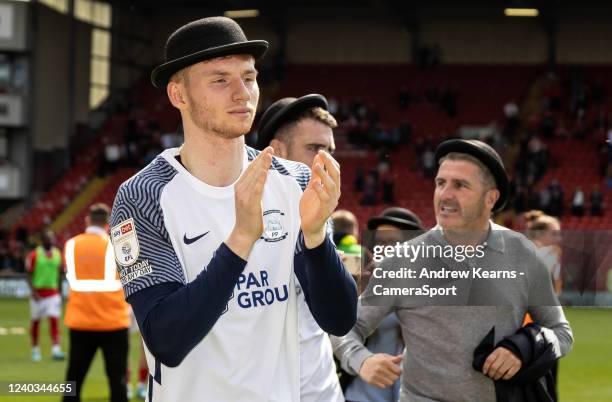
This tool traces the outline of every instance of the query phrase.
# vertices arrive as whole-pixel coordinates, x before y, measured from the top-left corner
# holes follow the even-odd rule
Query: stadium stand
[[[389,151],[390,176],[394,182],[395,199],[407,204],[421,216],[426,227],[435,224],[431,206],[432,180],[424,178],[422,172],[414,167],[418,156],[413,143],[427,139],[435,143],[452,136],[463,126],[484,127],[494,124],[503,124],[503,105],[510,100],[524,101],[531,87],[537,84],[544,70],[530,66],[508,66],[448,65],[430,69],[403,65],[296,65],[289,68],[284,83],[273,96],[278,97],[311,92],[320,92],[348,107],[358,101],[374,112],[383,129],[390,129],[408,121],[411,127],[410,139]],[[131,118],[125,112],[121,112],[106,124],[100,134],[81,154],[75,165],[23,217],[12,229],[22,226],[34,233],[54,221],[84,187],[94,173],[100,157],[104,152],[104,138],[120,142]],[[535,186],[536,192],[557,178],[565,190],[566,212],[570,194],[576,186],[582,185],[588,192],[595,183],[605,189],[602,177],[598,171],[598,143],[603,139],[596,132],[585,139],[558,137],[544,139],[550,153],[549,168]],[[345,118],[337,132],[338,156],[343,168],[344,191],[340,207],[354,211],[361,223],[377,213],[383,204],[368,206],[361,205],[361,194],[352,188],[359,166],[364,171],[376,170],[379,160],[377,151],[367,146],[355,146],[348,141],[350,118]],[[131,107],[139,104],[137,117],[156,124],[162,132],[177,130],[177,116],[164,97],[144,80],[134,87]],[[569,229],[602,229],[612,227],[612,214],[605,209],[602,217],[586,216],[579,218],[566,213],[562,218],[563,226]],[[127,168],[116,172],[92,200],[111,203],[117,186],[135,170]],[[441,106],[428,100],[428,91],[436,90],[441,93],[448,89],[457,94],[456,116],[449,115]],[[69,238],[80,231],[85,209],[81,210],[59,230],[61,238]],[[413,100],[406,108],[398,106],[398,90],[401,86],[409,91]],[[597,116],[597,110],[610,110],[612,100],[606,98],[605,103],[589,109],[588,121],[593,121]],[[607,68],[586,68],[590,77],[605,77]],[[612,193],[604,190],[604,205],[611,205]],[[570,120],[569,111],[559,112],[559,119]],[[571,75],[571,71],[561,69],[563,77]],[[565,94],[564,104],[568,103],[569,95]],[[508,161],[511,152],[506,152]]]

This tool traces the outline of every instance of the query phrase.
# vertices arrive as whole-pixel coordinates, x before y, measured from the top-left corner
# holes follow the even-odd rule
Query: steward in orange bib
[[[118,279],[114,256],[107,232],[107,225],[110,208],[104,204],[94,204],[90,208],[86,221],[86,231],[67,241],[64,249],[67,274],[70,290],[65,316],[65,325],[70,329],[70,341],[69,362],[65,381],[76,381],[76,397],[64,397],[64,401],[80,401],[80,393],[86,373],[98,348],[102,348],[106,371],[109,381],[112,402],[127,402],[126,379],[128,348],[128,329],[130,325],[129,305],[125,301],[121,284]]]

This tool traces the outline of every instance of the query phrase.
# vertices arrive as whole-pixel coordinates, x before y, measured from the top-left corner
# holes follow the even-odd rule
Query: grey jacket
[[[477,345],[494,325],[496,343],[505,336],[513,334],[520,328],[527,312],[531,315],[534,321],[543,327],[548,339],[553,343],[556,356],[561,357],[568,353],[573,343],[572,331],[561,307],[550,301],[556,299],[546,268],[539,258],[532,243],[522,235],[492,223],[484,258],[465,262],[469,267],[484,266],[488,269],[499,269],[513,267],[526,274],[515,281],[498,282],[465,280],[454,282],[463,293],[454,299],[439,298],[437,302],[427,305],[413,298],[398,296],[391,300],[389,296],[385,299],[372,296],[372,286],[380,281],[371,283],[360,299],[357,322],[352,330],[344,337],[331,337],[334,351],[344,370],[356,376],[365,359],[373,354],[364,347],[364,341],[388,314],[394,312],[399,320],[406,349],[402,365],[401,402],[496,402],[493,380],[472,369],[473,353]],[[445,244],[440,230],[435,228],[414,239],[409,243]],[[382,262],[386,269],[401,266],[401,262],[392,260]],[[477,303],[467,303],[471,289],[478,294]],[[415,261],[416,267],[424,261]]]

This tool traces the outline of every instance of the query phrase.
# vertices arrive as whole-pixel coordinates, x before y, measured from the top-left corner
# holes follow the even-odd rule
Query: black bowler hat
[[[452,152],[464,153],[473,156],[484,164],[491,172],[496,182],[496,186],[500,193],[500,196],[493,208],[493,213],[503,209],[507,202],[509,194],[509,180],[501,158],[497,152],[490,146],[482,141],[476,140],[453,139],[442,142],[437,148],[435,153],[436,161],[438,165],[441,158]]]
[[[324,96],[317,94],[310,94],[297,98],[289,97],[278,100],[272,104],[266,109],[258,123],[257,136],[257,149],[262,150],[268,146],[279,128],[284,124],[291,121],[305,111],[315,107],[320,107],[328,111],[328,103]]]
[[[165,62],[154,69],[151,75],[151,81],[155,87],[164,88],[173,74],[182,69],[198,62],[217,57],[238,54],[251,54],[257,59],[261,58],[266,52],[268,48],[268,42],[261,40],[248,41],[242,29],[234,20],[224,17],[208,17],[191,22],[181,27],[171,34],[166,43],[165,56]]]
[[[416,214],[408,209],[397,207],[391,207],[386,209],[379,215],[368,220],[368,230],[376,230],[380,225],[387,224],[392,225],[401,230],[421,230],[423,229],[421,221]]]

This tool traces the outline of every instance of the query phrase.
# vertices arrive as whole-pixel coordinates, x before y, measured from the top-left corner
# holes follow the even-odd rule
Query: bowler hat
[[[181,27],[171,34],[167,41],[165,51],[165,62],[154,69],[151,75],[151,80],[154,86],[160,88],[165,88],[171,76],[178,71],[195,63],[217,57],[238,54],[249,54],[258,59],[264,55],[268,48],[268,42],[261,40],[248,41],[240,26],[232,19],[224,17],[208,17],[191,22]]]
[[[423,229],[421,221],[416,214],[408,209],[397,207],[391,207],[386,209],[378,216],[369,219],[367,225],[369,230],[376,230],[380,225],[387,224],[394,226],[402,230],[421,230]]]
[[[318,107],[328,110],[328,103],[324,96],[317,94],[309,94],[299,98],[287,97],[276,101],[267,108],[260,119],[258,124],[257,135],[257,148],[261,150],[268,146],[270,142],[274,137],[278,129],[284,124],[293,120],[303,112],[311,108]]]
[[[438,165],[441,158],[452,152],[463,153],[470,155],[480,161],[489,169],[495,180],[496,186],[500,193],[500,196],[493,208],[493,213],[502,210],[508,201],[509,193],[509,180],[501,158],[497,152],[490,146],[484,142],[477,140],[452,139],[443,142],[438,146],[435,153],[436,161]]]

